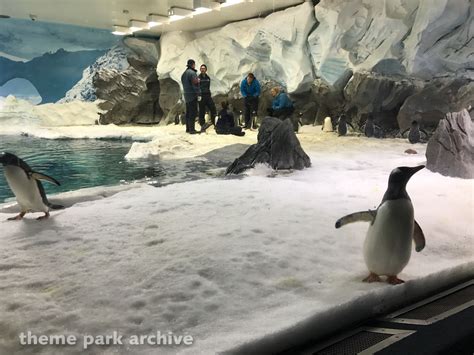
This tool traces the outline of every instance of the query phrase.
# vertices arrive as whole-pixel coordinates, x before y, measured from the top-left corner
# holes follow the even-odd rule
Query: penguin
[[[324,122],[322,128],[323,132],[333,132],[333,126],[332,122],[331,117],[327,116],[324,120]]]
[[[337,121],[338,132],[338,136],[345,136],[347,133],[347,125],[351,126],[353,130],[355,128],[348,122],[345,114],[342,114],[339,118],[338,123]]]
[[[370,274],[362,281],[367,282],[379,282],[381,275],[387,276],[387,282],[391,284],[399,284],[405,282],[397,277],[410,260],[413,238],[415,245],[415,251],[420,252],[425,246],[425,239],[423,231],[414,218],[414,209],[410,198],[406,190],[406,185],[412,175],[425,167],[424,164],[416,167],[399,167],[393,170],[389,176],[388,187],[380,204],[377,209],[353,213],[345,216],[336,221],[335,227],[339,228],[347,224],[360,221],[371,222],[364,243],[364,259]]]
[[[428,135],[423,129],[420,129],[419,124],[416,120],[413,120],[409,129],[406,129],[403,133],[402,131],[402,136],[408,131],[409,131],[408,138],[409,142],[413,144],[420,142],[421,138],[421,132],[425,134],[425,138],[429,136]]]
[[[0,155],[0,162],[4,167],[4,174],[10,188],[14,194],[21,209],[20,214],[7,220],[21,220],[27,212],[43,212],[45,215],[38,218],[38,220],[48,218],[50,209],[61,209],[65,206],[51,204],[46,197],[45,191],[40,180],[44,180],[59,186],[60,184],[56,179],[41,173],[33,171],[27,163],[15,155],[7,152],[2,152]]]
[[[373,117],[371,116],[369,116],[364,126],[364,133],[366,137],[373,137],[375,132],[374,121]]]
[[[369,137],[381,138],[382,136],[382,131],[380,127],[374,123],[374,119],[372,115],[371,115],[369,116],[368,116],[367,120],[364,125],[364,133],[366,137],[371,138]]]

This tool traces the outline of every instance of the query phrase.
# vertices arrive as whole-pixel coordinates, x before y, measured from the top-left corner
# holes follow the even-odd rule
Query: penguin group
[[[59,186],[60,184],[57,180],[45,174],[35,171],[24,161],[12,153],[2,152],[0,155],[0,163],[3,165],[5,177],[10,188],[16,198],[21,210],[17,216],[7,219],[10,220],[21,220],[27,212],[43,212],[45,216],[40,216],[38,220],[49,218],[51,209],[61,209],[65,207],[63,206],[50,203],[40,180],[43,180]]]

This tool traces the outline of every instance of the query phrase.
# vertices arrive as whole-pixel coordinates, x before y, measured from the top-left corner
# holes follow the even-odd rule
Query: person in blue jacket
[[[201,98],[199,80],[195,66],[195,62],[192,58],[187,61],[187,66],[186,70],[182,74],[181,78],[186,106],[186,132],[190,134],[195,134],[200,132],[195,130],[195,120],[198,113],[198,102]]]
[[[269,115],[276,118],[285,119],[289,117],[293,114],[294,110],[293,102],[290,99],[286,93],[282,91],[280,87],[274,87],[269,91],[273,97],[272,106],[268,111]]]
[[[246,130],[251,128],[251,114],[257,112],[258,108],[259,96],[261,91],[260,84],[255,77],[253,73],[249,73],[242,81],[240,87],[241,93],[244,98],[244,108],[245,126]]]

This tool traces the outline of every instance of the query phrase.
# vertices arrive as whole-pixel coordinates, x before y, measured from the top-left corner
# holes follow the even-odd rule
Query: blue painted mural
[[[90,65],[107,50],[115,45],[119,39],[108,31],[97,29],[35,21],[12,19],[0,19],[0,96],[13,95],[27,100],[33,103],[44,103],[55,102],[63,97],[66,92],[80,80],[83,70]]]

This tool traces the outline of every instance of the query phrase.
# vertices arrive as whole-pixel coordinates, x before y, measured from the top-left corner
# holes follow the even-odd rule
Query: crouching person
[[[294,111],[294,107],[292,102],[286,93],[282,92],[279,87],[273,87],[270,92],[273,98],[272,105],[271,109],[268,110],[269,115],[283,120],[291,116]]]
[[[244,136],[245,132],[242,131],[242,127],[236,126],[235,125],[234,117],[232,113],[228,111],[228,104],[225,100],[221,104],[222,109],[219,113],[219,117],[216,124],[216,133],[225,135],[232,134],[238,136]]]

